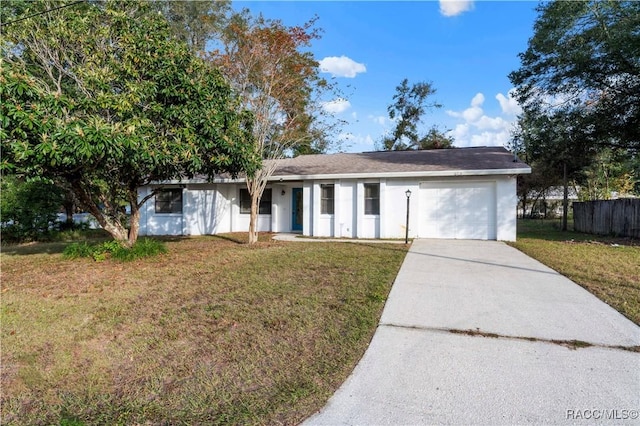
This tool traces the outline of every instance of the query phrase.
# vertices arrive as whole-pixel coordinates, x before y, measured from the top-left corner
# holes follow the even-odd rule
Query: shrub
[[[161,241],[145,238],[139,240],[130,248],[125,247],[118,241],[112,240],[99,244],[90,244],[86,242],[78,243],[73,243],[64,248],[63,257],[71,259],[82,257],[91,257],[96,261],[103,261],[109,258],[121,261],[132,261],[137,259],[159,255],[167,252],[166,246]]]
[[[127,248],[120,245],[119,247],[111,251],[111,257],[118,260],[125,261],[131,261],[142,258],[156,256],[167,252],[166,246],[160,241],[148,238],[144,238],[137,241],[131,248]]]
[[[94,252],[96,251],[97,247],[86,242],[76,242],[66,246],[63,252],[63,257],[72,259],[84,257],[92,257]]]
[[[10,175],[4,175],[0,182],[0,186],[2,194],[0,205],[3,240],[7,242],[18,242],[43,239],[48,238],[57,219],[57,213],[64,200],[65,191],[47,180],[39,179],[24,180]]]

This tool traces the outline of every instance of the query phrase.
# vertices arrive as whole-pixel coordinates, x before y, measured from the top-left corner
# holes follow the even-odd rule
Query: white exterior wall
[[[141,209],[140,226],[140,235],[208,235],[230,231],[231,215],[231,202],[229,198],[229,186],[216,184],[197,185],[183,185],[182,193],[183,197],[183,212],[171,214],[155,214],[155,197],[150,198]],[[150,193],[153,187],[144,187],[139,190],[139,198],[141,199]],[[167,188],[174,188],[177,186],[167,186]]]
[[[314,191],[315,186],[312,181],[305,181],[303,184],[303,209],[304,213],[303,218],[303,236],[313,236],[315,231],[317,232],[314,225],[316,222],[315,218],[319,215],[319,188],[315,192],[318,193],[318,202],[314,202]],[[317,215],[313,206],[317,206],[318,211]]]
[[[423,195],[421,188],[448,183],[480,182],[491,183],[496,199],[492,201],[491,214],[495,216],[495,237],[499,240],[513,241],[516,237],[516,178],[512,176],[497,176],[408,179],[350,179],[276,183],[272,184],[272,214],[258,216],[258,231],[290,232],[292,225],[292,189],[303,187],[303,235],[323,237],[362,238],[404,238],[406,230],[407,198],[405,192],[411,190],[408,238],[424,237],[424,219],[421,215],[427,211],[429,197]],[[245,187],[243,183],[219,183],[183,185],[183,214],[155,214],[155,203],[153,197],[142,207],[140,222],[140,235],[206,235],[228,232],[247,232],[249,224],[249,214],[239,214],[239,189]],[[364,187],[364,183],[380,183],[380,215],[364,215]],[[320,184],[334,184],[334,215],[320,214]],[[151,187],[142,187],[139,192],[140,199],[149,193]]]
[[[241,188],[246,189],[246,185],[244,183],[240,184],[230,184],[231,190],[231,232],[248,232],[250,221],[250,213],[240,213],[240,200],[239,196]],[[257,232],[270,232],[272,224],[272,215],[259,214],[257,221]],[[272,191],[272,203],[274,195],[273,190]],[[273,212],[273,205],[272,207],[272,214]]]
[[[383,185],[380,186],[380,215],[365,215],[365,197],[364,183],[376,183],[380,184],[380,179],[377,180],[359,180],[357,184],[356,204],[357,220],[357,238],[380,238],[380,220],[383,208],[383,198],[382,200]]]
[[[340,207],[336,201],[334,204],[334,214],[321,214],[321,184],[334,184],[334,198],[336,198],[340,192],[340,181],[332,181],[314,181],[312,185],[311,197],[312,224],[311,222],[312,230],[311,236],[324,237],[335,237],[335,223],[336,211],[338,211],[338,216]],[[305,213],[308,211],[305,204]]]
[[[339,186],[336,186],[335,213],[335,226],[334,235],[341,238],[352,238],[355,236],[356,226],[356,218],[355,214],[356,208],[356,180],[341,180]]]
[[[381,223],[381,229],[380,238],[404,238],[406,233],[407,198],[406,193],[407,189],[411,191],[409,210],[409,238],[413,238],[418,237],[418,218],[420,209],[419,184],[416,180],[405,180],[387,179],[384,186],[384,192],[381,184],[381,218],[383,225]]]
[[[506,241],[516,241],[517,219],[517,207],[518,203],[517,194],[517,180],[515,176],[506,176],[497,180],[496,190],[497,208],[497,240]]]
[[[271,227],[271,232],[288,232],[291,228],[291,187],[286,185],[278,184],[272,186],[272,204]]]
[[[231,202],[229,199],[229,186],[219,185],[189,185],[183,192],[183,215],[185,226],[185,230],[184,235],[209,235],[226,232],[230,232],[231,214]]]
[[[184,214],[156,214],[155,211],[155,198],[151,197],[142,207],[140,211],[140,222],[139,235],[143,236],[148,235],[185,235],[186,230],[184,218]],[[139,189],[138,194],[139,200],[151,193],[152,187],[144,187]],[[185,202],[187,197],[183,188],[183,213]],[[176,186],[171,187],[175,188]]]

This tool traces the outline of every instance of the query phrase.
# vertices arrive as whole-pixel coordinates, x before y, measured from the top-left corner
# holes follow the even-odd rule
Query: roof
[[[360,178],[401,178],[493,175],[514,175],[531,173],[531,168],[503,147],[472,147],[470,148],[460,148],[408,151],[392,151],[303,155],[296,157],[276,160],[276,168],[269,181],[281,181]],[[232,178],[227,174],[220,174],[210,181],[205,176],[199,175],[186,181],[192,183],[219,182],[237,182],[244,181],[244,177]],[[184,180],[162,182],[166,184],[176,184],[185,183]]]
[[[307,155],[277,160],[277,164],[272,180],[283,180],[338,177],[395,177],[424,176],[446,176],[502,174],[524,174],[532,172],[530,167],[521,161],[506,149],[501,147],[474,147],[431,150],[405,151],[393,151]]]

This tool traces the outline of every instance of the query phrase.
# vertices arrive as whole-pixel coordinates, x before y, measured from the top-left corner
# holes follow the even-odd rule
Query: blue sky
[[[520,109],[509,94],[512,87],[507,75],[521,65],[517,54],[526,50],[528,40],[533,33],[537,2],[527,1],[315,1],[233,1],[234,9],[249,8],[253,14],[262,13],[266,18],[282,20],[285,25],[300,25],[318,15],[317,26],[323,30],[322,39],[314,41],[311,49],[321,66],[323,76],[334,79],[343,89],[346,96],[328,105],[336,116],[347,121],[339,137],[344,143],[342,150],[349,152],[374,151],[379,140],[394,126],[387,116],[387,107],[392,101],[396,86],[406,77],[410,83],[429,81],[437,91],[431,99],[444,105],[424,116],[424,130],[434,125],[454,136],[456,146],[503,146],[508,142],[510,129]]]

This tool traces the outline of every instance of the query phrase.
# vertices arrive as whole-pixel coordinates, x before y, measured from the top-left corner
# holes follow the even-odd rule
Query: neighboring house
[[[309,155],[279,160],[260,203],[258,223],[258,230],[262,232],[296,232],[306,236],[346,238],[405,238],[407,217],[407,194],[410,194],[409,237],[465,239],[516,240],[516,175],[532,172],[530,168],[502,147],[479,147],[455,149]],[[247,231],[249,226],[250,199],[243,179],[217,178],[210,182],[196,179],[142,187],[138,194],[142,198],[161,185],[162,190],[142,207],[140,222],[140,235],[200,235],[230,232]]]
[[[89,213],[75,213],[72,215],[72,219],[75,224],[85,224],[90,229],[97,229],[101,228],[94,216]],[[63,223],[67,221],[67,213],[57,213],[57,221]]]
[[[564,196],[564,188],[560,186],[554,186],[540,192],[536,191],[530,191],[527,195],[527,201],[526,212],[522,212],[522,204],[518,207],[518,215],[536,218],[551,218],[558,217],[562,215]],[[572,203],[579,200],[578,193],[578,189],[574,186],[568,187],[568,206],[570,212]]]

